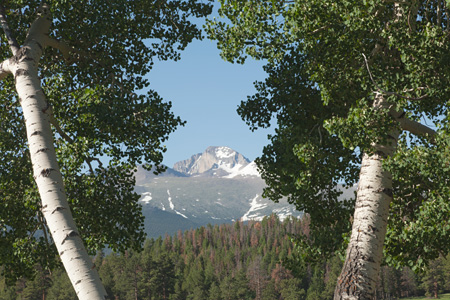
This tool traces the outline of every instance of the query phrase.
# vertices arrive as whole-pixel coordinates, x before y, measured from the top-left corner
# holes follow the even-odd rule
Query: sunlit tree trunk
[[[370,155],[366,153],[363,157],[361,167],[351,238],[347,250],[347,254],[342,271],[338,279],[334,299],[338,300],[345,299],[373,299],[376,291],[376,286],[383,254],[383,248],[387,227],[387,222],[389,211],[389,206],[392,199],[392,177],[390,173],[383,170],[382,164],[384,159],[393,154],[396,148],[399,131],[393,130],[387,134],[387,144],[374,146],[376,152]],[[381,94],[377,94],[374,106],[380,108],[388,106]]]
[[[23,110],[33,170],[34,178],[38,187],[42,203],[42,211],[64,266],[79,298],[89,300],[106,298],[106,292],[80,237],[72,216],[66,197],[62,176],[57,162],[53,135],[49,120],[51,110],[48,105],[41,87],[38,75],[38,63],[44,48],[51,42],[47,35],[51,22],[48,6],[42,5],[38,13],[38,17],[31,27],[24,45],[16,51],[15,56],[3,63],[2,68],[4,72],[10,73],[14,76],[17,93]]]

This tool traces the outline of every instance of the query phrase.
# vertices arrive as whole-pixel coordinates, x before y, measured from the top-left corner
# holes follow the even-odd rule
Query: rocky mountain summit
[[[136,192],[142,195],[140,200],[145,218],[145,228],[149,237],[155,237],[166,234],[172,235],[179,230],[185,230],[210,224],[230,223],[236,220],[260,220],[265,216],[275,213],[282,219],[290,216],[299,217],[301,213],[297,211],[294,206],[282,200],[278,204],[261,197],[265,184],[258,172],[255,163],[250,161],[241,154],[231,148],[223,147],[208,147],[203,153],[195,154],[190,158],[176,163],[173,168],[168,168],[165,173],[155,176],[151,171],[147,171],[140,167],[135,174],[136,180]]]
[[[251,163],[248,159],[241,154],[228,147],[221,146],[219,147],[208,147],[203,153],[199,153],[190,157],[189,159],[175,163],[173,169],[176,171],[188,176],[219,177],[232,178],[238,176],[260,176],[256,169],[256,165]]]

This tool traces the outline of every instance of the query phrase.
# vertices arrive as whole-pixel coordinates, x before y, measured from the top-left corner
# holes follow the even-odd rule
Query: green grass
[[[402,298],[402,300],[418,300],[429,299],[433,299],[435,298],[419,297],[414,297],[410,298]],[[450,294],[441,294],[440,296],[439,294],[439,299],[442,300],[450,300]]]

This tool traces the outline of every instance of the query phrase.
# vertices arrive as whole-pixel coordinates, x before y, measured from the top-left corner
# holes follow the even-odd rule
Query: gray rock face
[[[242,169],[250,163],[249,160],[239,153],[230,148],[221,146],[222,147],[209,147],[202,153],[191,156],[191,158],[175,163],[173,168],[174,170],[186,175],[191,176],[222,177],[237,172]]]

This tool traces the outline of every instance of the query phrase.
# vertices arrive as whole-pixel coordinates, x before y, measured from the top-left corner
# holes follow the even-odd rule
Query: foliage
[[[243,63],[248,56],[267,60],[266,71],[269,77],[263,82],[255,82],[257,93],[241,103],[238,112],[252,130],[270,126],[272,118],[277,119],[277,127],[257,164],[268,186],[263,194],[276,201],[284,195],[301,210],[311,215],[311,238],[302,237],[298,248],[305,256],[317,261],[345,248],[349,232],[354,198],[339,202],[337,184],[351,186],[357,182],[362,153],[373,153],[375,143],[389,143],[388,131],[402,127],[401,118],[417,126],[422,116],[439,131],[437,137],[431,138],[423,126],[412,134],[405,130],[401,136],[396,154],[384,162],[384,168],[392,173],[394,187],[385,252],[387,263],[398,266],[403,265],[423,269],[429,261],[448,251],[449,230],[448,181],[450,177],[447,166],[448,138],[449,73],[450,56],[448,4],[441,1],[388,2],[380,0],[287,1],[221,0],[220,19],[209,20],[207,30],[209,38],[217,40],[223,58],[232,62]],[[381,93],[389,104],[388,108],[374,109],[374,92]]]
[[[337,277],[342,266],[341,260],[336,256],[331,259],[315,265],[305,264],[302,273],[295,276],[284,264],[285,259],[294,255],[293,246],[286,233],[299,233],[305,229],[305,220],[287,219],[282,222],[274,216],[270,216],[259,222],[240,223],[208,226],[163,238],[147,240],[142,252],[128,251],[122,254],[112,253],[106,256],[102,253],[97,254],[95,262],[108,293],[118,299],[149,299],[255,299],[257,295],[257,279],[262,280],[260,299],[281,300],[332,299]],[[442,257],[430,264],[425,273],[416,274],[409,268],[398,270],[385,265],[378,280],[377,299],[389,299],[425,295],[426,286],[435,286],[432,281],[428,284],[431,273],[440,273],[443,279],[440,289],[450,291],[450,280],[448,271],[450,264],[450,257]],[[57,269],[51,275],[39,271],[34,281],[20,279],[14,287],[7,287],[0,276],[0,299],[24,299],[24,294],[41,299],[43,286],[46,299],[77,299],[63,270]],[[38,283],[44,274],[48,278],[46,286]],[[254,270],[259,270],[264,276],[258,278]]]
[[[162,171],[161,163],[168,134],[184,123],[170,111],[171,103],[163,101],[155,91],[148,89],[149,83],[145,76],[151,70],[154,60],[179,60],[181,51],[193,40],[201,38],[201,30],[192,22],[193,18],[203,17],[211,12],[211,3],[193,0],[149,1],[66,1],[48,0],[54,22],[49,37],[59,40],[71,49],[70,55],[64,57],[58,49],[46,48],[40,62],[39,71],[42,87],[57,122],[56,146],[58,159],[65,182],[66,193],[81,234],[91,252],[106,245],[117,252],[131,247],[138,249],[144,240],[143,219],[134,189],[133,172],[137,164],[144,164],[148,169],[155,165],[158,172]],[[12,280],[22,275],[32,276],[36,262],[47,268],[54,264],[55,251],[40,210],[41,206],[33,178],[22,113],[12,80],[8,78],[0,82],[0,186],[0,262],[6,275]],[[18,42],[22,44],[41,1],[5,1],[8,22]],[[2,36],[0,56],[7,59],[11,56],[6,37]],[[104,166],[100,159],[108,156],[109,162]]]

